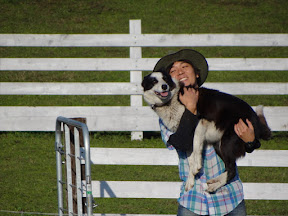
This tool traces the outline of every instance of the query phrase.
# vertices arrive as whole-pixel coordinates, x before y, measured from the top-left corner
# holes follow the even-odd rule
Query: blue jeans
[[[246,216],[246,212],[245,201],[243,200],[233,211],[227,214],[227,216]],[[179,204],[177,216],[197,216],[197,214],[196,214],[180,205]]]

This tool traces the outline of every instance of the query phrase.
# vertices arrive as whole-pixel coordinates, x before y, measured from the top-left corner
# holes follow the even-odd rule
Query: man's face
[[[194,85],[196,81],[196,77],[194,69],[191,64],[181,61],[176,61],[171,68],[169,74],[170,72],[171,77],[176,79],[183,83],[185,86]]]

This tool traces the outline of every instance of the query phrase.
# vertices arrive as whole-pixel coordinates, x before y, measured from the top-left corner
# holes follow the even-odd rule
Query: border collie
[[[265,118],[263,114],[263,106],[258,106],[256,110],[257,115],[253,110],[246,102],[234,96],[215,90],[202,87],[198,89],[199,91],[199,97],[197,107],[199,122],[195,130],[193,142],[193,152],[188,157],[190,173],[185,186],[186,191],[190,189],[194,186],[194,176],[199,172],[202,167],[202,152],[204,143],[213,144],[216,152],[225,163],[225,172],[218,177],[207,181],[208,186],[207,191],[212,192],[217,190],[235,177],[236,173],[236,160],[241,157],[245,156],[245,144],[237,135],[234,131],[234,125],[241,119],[245,122],[247,118],[253,124],[256,139],[262,139],[267,140],[271,137],[271,132],[268,126]],[[173,132],[176,132],[181,118],[185,110],[184,106],[179,100],[179,94],[183,88],[178,81],[161,72],[153,72],[143,78],[142,85],[144,92],[144,99],[158,115],[162,120],[165,126]]]

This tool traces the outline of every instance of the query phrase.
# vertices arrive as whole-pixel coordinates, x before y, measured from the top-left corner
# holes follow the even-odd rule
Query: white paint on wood
[[[245,183],[243,184],[244,190],[244,198],[250,200],[250,199],[255,200],[282,200],[288,200],[288,183]]]
[[[288,66],[288,59],[282,58],[207,58],[207,61],[209,66],[209,70],[212,71],[270,71],[287,70]]]
[[[247,166],[252,167],[250,166],[257,167],[288,167],[288,150],[256,150],[252,153],[246,153],[245,157],[238,160],[237,163],[238,166]],[[286,140],[286,142],[282,143],[283,145],[288,144],[288,140]]]
[[[136,41],[136,45],[146,46],[153,47],[153,46],[162,47],[162,46],[167,47],[171,46],[174,47],[187,47],[212,46],[210,47],[217,46],[264,46],[287,46],[288,34],[142,34]]]
[[[98,197],[109,198],[115,198],[113,197],[122,198],[177,198],[179,195],[181,183],[177,182],[165,182],[133,181],[92,181],[92,193],[94,198]]]
[[[137,60],[129,58],[0,58],[0,70],[12,70],[17,71],[21,70],[36,71],[136,71],[134,70],[143,71],[152,71],[159,58],[142,58]],[[288,70],[288,58],[207,58],[210,71],[283,71]]]
[[[137,35],[125,34],[0,34],[0,46],[23,46],[27,47],[31,46],[48,47],[124,47],[139,46],[146,47],[144,46],[153,47],[179,47],[220,46],[259,46],[263,47],[267,46],[271,47],[284,46],[288,46],[288,34],[141,34]],[[134,22],[141,21],[139,20],[133,20]]]
[[[142,102],[142,98],[143,90],[141,83],[116,82],[112,83],[108,82],[98,83],[86,83],[82,82],[74,83],[61,82],[57,83],[45,82],[0,82],[0,94],[3,95],[137,95],[141,96],[136,98],[138,106],[141,106]],[[240,82],[230,83],[210,83],[206,82],[203,86],[208,88],[215,89],[231,94],[236,95],[288,95],[288,82],[284,83],[277,83],[273,82],[261,83],[257,82],[251,83]]]
[[[180,192],[181,182],[162,182],[140,181],[92,181],[92,193],[94,198],[100,197],[103,198],[161,198],[170,198],[175,199],[179,197]],[[288,200],[288,183],[243,183],[244,193],[246,200],[254,199],[261,200]]]
[[[104,83],[106,82],[100,83],[87,83],[83,82],[79,83],[74,83],[40,82],[0,82],[0,94],[3,95],[134,95],[132,94],[138,95],[142,95],[143,93],[142,87],[138,84],[134,83]]]
[[[141,20],[130,20],[129,22],[129,26],[130,34],[134,35],[134,37],[141,34]],[[130,47],[130,58],[135,59],[133,60],[137,61],[142,58],[142,48],[140,47],[136,47],[132,46],[134,47]],[[142,78],[142,71],[130,71],[130,83],[134,83],[141,84]],[[142,106],[143,104],[142,96],[140,95],[131,95],[130,98],[130,106]],[[133,132],[132,130],[131,135],[131,140],[142,140],[143,138],[143,132]]]
[[[176,151],[165,149],[167,148],[101,148],[91,148],[91,161],[93,164],[112,165],[174,165],[172,166],[178,165],[179,160]],[[288,167],[288,150],[256,150],[250,154],[247,153],[245,157],[238,160],[237,163],[238,166],[263,167]]]
[[[157,60],[155,59],[142,59],[138,61],[128,58],[0,58],[0,70],[16,70],[47,71],[108,71],[118,71],[145,70],[150,70],[151,66],[148,65],[154,65]]]
[[[157,148],[91,148],[91,161],[93,164],[116,165],[177,165],[179,161],[176,151],[169,150],[166,148],[161,149]],[[96,141],[97,144],[97,140]]]
[[[74,117],[83,117],[87,118],[87,124],[90,131],[159,131],[158,116],[152,111],[150,107],[118,107],[116,106],[112,107],[92,106],[88,107],[82,106],[55,106],[51,107],[43,106],[38,107],[14,106],[0,106],[0,131],[54,131],[56,118],[59,116],[63,116],[71,118]],[[284,107],[264,107],[264,111],[268,124],[273,131],[288,131],[288,106]]]
[[[203,87],[220,90],[220,91],[228,93],[234,95],[287,95],[288,93],[288,82],[277,83],[269,82],[243,82],[223,83],[225,82],[219,83],[210,83],[208,82],[203,84]]]
[[[23,46],[55,47],[104,47],[108,46],[111,47],[116,46],[114,47],[123,46],[132,46],[135,44],[133,35],[125,34],[0,34],[0,46]]]

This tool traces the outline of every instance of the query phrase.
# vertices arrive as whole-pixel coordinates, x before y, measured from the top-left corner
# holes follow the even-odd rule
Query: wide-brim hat
[[[175,53],[167,55],[161,58],[156,64],[153,70],[154,72],[156,71],[167,72],[168,67],[171,67],[174,62],[183,60],[193,64],[191,65],[195,68],[196,67],[199,71],[198,85],[201,86],[205,81],[208,75],[208,64],[204,56],[200,53],[192,49],[183,49]]]

